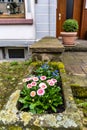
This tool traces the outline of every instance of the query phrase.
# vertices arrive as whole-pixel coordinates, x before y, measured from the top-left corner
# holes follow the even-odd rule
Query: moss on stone
[[[22,128],[18,126],[11,126],[7,129],[10,130],[22,130]]]
[[[87,98],[87,88],[85,87],[80,87],[76,86],[72,87],[71,85],[72,91],[74,96],[80,98]]]
[[[80,87],[80,84],[70,84],[71,87]]]

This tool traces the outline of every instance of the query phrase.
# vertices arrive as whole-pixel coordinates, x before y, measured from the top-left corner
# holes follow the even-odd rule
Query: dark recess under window
[[[24,49],[8,49],[9,58],[24,58]]]

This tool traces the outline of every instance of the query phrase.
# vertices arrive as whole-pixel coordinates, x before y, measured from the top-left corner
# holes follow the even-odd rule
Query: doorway
[[[67,19],[72,18],[77,20],[79,25],[78,37],[80,37],[81,30],[82,16],[83,2],[83,0],[57,0],[57,4],[56,15],[56,37],[59,37],[60,36],[60,32],[63,31],[62,28],[63,22]]]

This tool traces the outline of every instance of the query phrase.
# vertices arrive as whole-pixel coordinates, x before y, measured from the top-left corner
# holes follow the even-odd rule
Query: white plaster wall
[[[34,40],[35,38],[35,24],[34,23],[35,23],[34,8],[34,0],[30,0],[30,5],[31,9],[30,7],[31,12],[26,13],[26,19],[33,18],[33,24],[34,25],[0,25],[0,39],[5,39],[3,40],[8,39],[20,39],[18,40],[22,39],[26,40],[27,39]],[[25,0],[25,4],[26,6],[26,1],[28,0]]]
[[[36,26],[36,37],[37,39],[41,39],[43,37],[48,36],[52,36],[56,37],[56,12],[57,4],[57,0],[38,0],[38,2],[39,3],[35,4],[35,12]]]

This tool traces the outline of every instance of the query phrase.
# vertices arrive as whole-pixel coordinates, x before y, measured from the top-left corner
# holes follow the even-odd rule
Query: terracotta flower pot
[[[63,44],[66,46],[71,46],[75,45],[75,41],[77,37],[75,36],[77,36],[77,32],[61,32],[60,35],[62,36]]]

